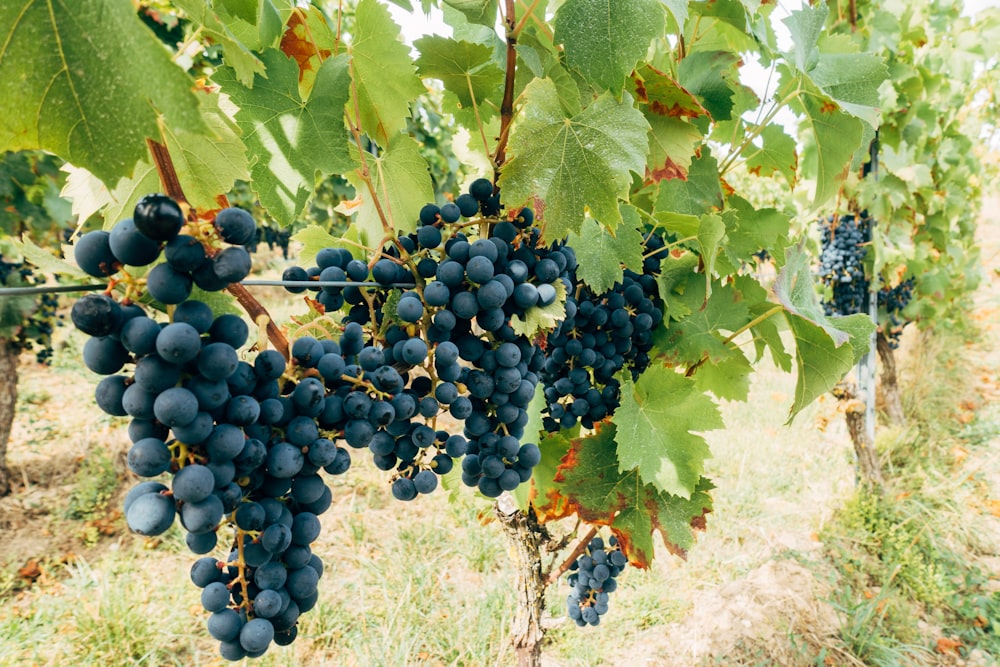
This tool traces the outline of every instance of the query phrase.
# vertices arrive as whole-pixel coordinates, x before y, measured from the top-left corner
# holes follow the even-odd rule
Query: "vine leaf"
[[[805,6],[797,10],[790,12],[789,16],[783,20],[790,33],[793,45],[792,56],[792,62],[799,71],[805,72],[815,66],[819,58],[818,41],[824,30],[824,26],[829,12],[829,8],[826,3],[819,3],[815,6]]]
[[[408,47],[399,40],[399,28],[392,18],[387,8],[376,0],[362,0],[357,5],[354,40],[351,45],[351,73],[356,89],[356,101],[360,111],[360,127],[381,146],[388,146],[393,138],[406,128],[410,102],[426,90],[416,74]]]
[[[786,134],[780,125],[772,124],[765,127],[761,134],[762,146],[747,156],[746,165],[749,172],[758,176],[771,176],[775,173],[781,173],[787,181],[790,187],[794,187],[797,178],[798,158],[795,140]]]
[[[184,131],[174,132],[165,127],[163,133],[176,173],[188,202],[197,208],[210,209],[218,208],[217,195],[231,190],[236,179],[249,180],[249,167],[242,140],[235,125],[218,107],[219,95],[202,97],[203,118],[214,135],[214,139]],[[159,190],[155,188],[146,193]]]
[[[347,55],[341,55],[325,61],[317,73],[315,83],[307,100],[299,96],[299,68],[294,60],[275,50],[261,54],[267,68],[267,80],[257,76],[252,90],[239,83],[231,69],[225,68],[216,73],[215,80],[239,107],[235,120],[244,133],[243,139],[250,154],[250,169],[255,191],[264,207],[283,225],[289,225],[304,207],[314,188],[317,172],[340,173],[353,167],[344,120],[344,108],[350,88]]]
[[[397,134],[387,148],[377,158],[369,154],[366,157],[371,179],[382,209],[395,233],[410,233],[415,231],[420,208],[426,203],[434,200],[434,193],[427,163],[421,154],[419,144],[409,135]],[[356,189],[363,200],[357,214],[356,224],[361,234],[362,242],[368,245],[376,242],[384,236],[382,221],[366,186],[359,173],[356,171],[346,174],[347,179]]]
[[[701,155],[693,160],[686,180],[676,179],[664,180],[659,183],[654,215],[664,223],[676,218],[672,214],[680,214],[699,217],[705,214],[717,213],[723,209],[725,202],[720,182],[718,164],[707,147],[703,147]],[[700,225],[700,220],[688,220],[696,225],[694,229],[695,235]]]
[[[92,281],[91,277],[79,268],[75,263],[56,256],[47,250],[39,247],[25,233],[20,240],[11,238],[10,242],[14,245],[26,261],[34,265],[43,273],[61,276],[84,281]],[[64,250],[68,250],[67,256],[72,256],[72,246],[64,246]]]
[[[169,53],[139,19],[130,4],[112,0],[10,0],[0,4],[0,144],[7,150],[44,149],[90,171],[108,185],[130,172],[146,153],[146,137],[158,137],[157,116],[164,114],[167,126],[198,133],[205,130],[192,89],[194,81],[170,60]]]
[[[307,97],[315,82],[316,74],[323,64],[337,49],[337,39],[322,11],[316,6],[298,7],[290,16],[280,42],[280,50],[287,55],[294,58],[299,68],[300,94]]]
[[[252,87],[255,75],[265,76],[265,64],[231,31],[222,18],[225,14],[225,8],[213,7],[203,0],[177,0],[172,4],[179,9],[195,24],[199,27],[205,36],[222,47],[224,63],[233,69],[239,82],[247,87]],[[241,16],[235,12],[233,16]]]
[[[729,120],[732,116],[735,92],[729,80],[738,79],[736,68],[740,60],[738,54],[724,51],[696,51],[683,59],[678,69],[678,79],[681,86],[691,94],[695,96],[715,121]]]
[[[638,61],[645,56],[652,40],[663,33],[665,25],[664,10],[657,0],[567,0],[556,12],[554,19],[554,42],[564,45],[567,65],[576,70],[597,90],[610,90],[617,97],[621,96],[625,78],[633,69]]]
[[[801,75],[788,79],[783,75],[783,86],[780,95],[789,92],[790,87],[799,87],[800,93],[790,104],[804,116],[804,124],[811,128],[815,137],[816,155],[815,171],[816,177],[816,187],[813,202],[817,206],[837,195],[841,183],[846,177],[857,146],[861,145],[864,127],[861,121],[845,113],[821,91]]]
[[[634,469],[645,483],[650,484],[660,491],[688,498],[697,490],[705,460],[710,458],[710,451],[703,437],[693,432],[719,429],[724,425],[717,407],[711,398],[699,391],[692,380],[665,366],[653,364],[633,383],[627,373],[621,385],[621,403],[612,420],[619,432],[616,437],[619,466],[622,473]]]
[[[569,246],[575,249],[578,261],[577,276],[597,294],[606,292],[623,279],[623,267],[642,273],[642,260],[643,236],[639,230],[641,221],[638,213],[634,207],[623,204],[620,208],[624,223],[613,233],[591,217],[586,218],[579,234],[573,232],[569,234],[567,242]]]
[[[708,492],[713,487],[707,479],[699,477],[688,499],[658,489],[642,480],[636,471],[621,471],[615,452],[615,441],[622,439],[614,424],[606,424],[590,437],[573,439],[560,464],[552,486],[546,488],[547,495],[536,495],[532,502],[544,520],[575,513],[588,524],[609,526],[622,542],[624,551],[632,563],[647,568],[654,555],[653,534],[659,531],[670,551],[683,557],[694,541],[693,530],[705,528],[705,516],[713,507]]]
[[[774,292],[785,309],[786,320],[795,338],[797,377],[794,402],[790,410],[788,421],[816,398],[831,389],[860,359],[869,348],[871,335],[875,328],[874,322],[865,313],[843,317],[826,318],[815,291],[807,253],[801,245],[786,249],[786,264],[779,273],[774,286]]]
[[[122,219],[132,216],[135,206],[142,197],[150,193],[158,192],[161,186],[158,170],[148,158],[137,165],[132,176],[120,179],[116,185],[109,192],[110,203],[103,211],[103,229],[109,230]]]
[[[415,40],[414,45],[421,53],[416,63],[420,76],[438,79],[442,81],[446,89],[455,95],[464,109],[471,110],[474,104],[478,106],[480,115],[485,121],[495,115],[499,108],[499,93],[502,89],[505,72],[493,61],[493,50],[488,46],[436,36],[428,36]],[[492,104],[482,104],[487,100],[492,100]]]
[[[482,25],[486,26],[492,29],[495,25],[497,12],[497,0],[445,0],[445,4],[461,12],[470,23]]]
[[[304,244],[298,254],[298,261],[305,266],[315,262],[315,258],[319,251],[325,248],[334,247],[349,247],[322,227],[316,224],[310,224],[291,236],[292,240]]]
[[[655,337],[658,348],[671,353],[671,358],[675,363],[688,365],[700,362],[703,358],[714,363],[730,358],[734,352],[723,343],[721,331],[735,332],[751,321],[750,312],[742,294],[731,285],[716,285],[710,295],[707,291],[705,281],[697,274],[691,273],[688,277],[682,294],[674,298],[683,301],[689,314],[679,321],[659,330]]]
[[[534,208],[543,221],[545,238],[550,240],[563,238],[570,231],[580,231],[587,206],[592,215],[611,229],[623,222],[618,207],[618,196],[626,194],[631,180],[630,172],[643,173],[648,148],[647,133],[649,126],[641,112],[634,108],[628,98],[619,103],[608,93],[603,94],[580,112],[570,117],[560,107],[555,84],[549,79],[536,79],[527,86],[524,93],[526,99],[524,113],[514,124],[508,147],[509,159],[499,179],[510,207],[524,204],[532,197],[536,198]]]

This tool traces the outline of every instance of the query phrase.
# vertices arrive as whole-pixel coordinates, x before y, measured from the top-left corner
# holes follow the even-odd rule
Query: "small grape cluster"
[[[194,285],[205,291],[218,291],[245,278],[251,270],[251,257],[244,245],[256,238],[256,223],[248,212],[239,208],[227,208],[219,211],[214,220],[199,224],[194,221],[189,225],[190,234],[180,234],[186,220],[179,205],[166,195],[154,194],[143,197],[136,206],[132,217],[119,221],[110,231],[96,230],[83,234],[73,248],[77,264],[88,274],[100,278],[114,275],[126,266],[141,267],[152,265],[163,253],[166,261],[153,265],[145,277],[144,290],[154,299],[165,305],[180,304],[190,296]],[[219,249],[220,241],[230,245]]]
[[[869,281],[865,273],[864,261],[871,238],[871,220],[865,213],[858,216],[847,214],[838,218],[830,217],[820,221],[821,238],[820,271],[820,280],[832,290],[831,299],[823,303],[827,316],[868,312]]]
[[[821,235],[820,278],[831,290],[831,299],[823,303],[826,316],[840,316],[868,312],[870,281],[865,274],[863,262],[871,239],[871,220],[864,212],[857,218],[852,215],[843,215],[835,225],[833,217],[820,221]],[[877,293],[877,307],[888,315],[888,322],[882,323],[881,327],[892,348],[897,347],[904,327],[909,322],[900,315],[912,299],[915,282],[912,277],[892,287],[882,285]]]
[[[617,588],[617,578],[628,564],[628,560],[622,550],[616,537],[611,536],[606,546],[602,538],[594,537],[587,546],[584,553],[570,565],[571,574],[567,578],[572,590],[567,599],[568,616],[580,627],[599,625],[601,617],[608,611],[608,598]]]
[[[614,413],[620,402],[620,383],[615,375],[624,368],[629,370],[634,381],[650,363],[648,353],[652,347],[652,332],[663,320],[663,308],[658,296],[655,275],[659,273],[661,260],[658,253],[666,246],[661,236],[649,233],[645,240],[646,255],[642,275],[626,268],[622,281],[599,296],[583,284],[568,298],[566,319],[548,335],[546,342],[547,357],[542,373],[546,403],[543,427],[550,432],[573,427],[579,422],[587,429]]]
[[[878,305],[880,309],[884,309],[889,320],[881,324],[882,330],[892,349],[896,349],[899,344],[904,327],[910,321],[902,316],[902,312],[912,300],[915,286],[915,279],[911,277],[892,287],[883,286],[878,293]]]
[[[59,301],[57,295],[50,293],[41,294],[31,306],[28,314],[21,318],[22,322],[12,340],[18,349],[32,351],[40,364],[49,364],[53,354],[52,337],[55,329],[61,322],[61,317],[58,313]],[[30,265],[22,262],[8,262],[0,255],[0,286],[20,286],[41,284],[41,280]]]

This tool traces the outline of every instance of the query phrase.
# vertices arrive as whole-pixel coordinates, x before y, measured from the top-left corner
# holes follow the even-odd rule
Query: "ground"
[[[627,571],[602,626],[582,631],[564,622],[565,585],[552,589],[544,664],[554,667],[593,665],[994,665],[995,632],[1000,622],[1000,408],[1000,350],[993,347],[1000,328],[1000,201],[992,201],[982,228],[986,277],[974,310],[982,336],[961,345],[949,334],[926,336],[909,330],[899,355],[907,408],[914,414],[934,413],[933,423],[880,427],[879,447],[890,483],[884,502],[856,496],[850,443],[834,398],[826,397],[785,427],[793,379],[770,369],[757,374],[749,403],[723,405],[728,430],[707,433],[714,456],[708,474],[716,482],[715,511],[686,562],[663,553],[650,571]],[[0,503],[0,665],[220,665],[187,571],[192,561],[176,528],[159,541],[128,535],[118,510],[124,491],[135,481],[124,468],[125,421],[104,416],[91,403],[96,378],[78,368],[80,337],[65,331],[52,369],[23,362],[16,422],[8,454],[17,489]],[[490,524],[490,504],[462,489],[403,505],[391,499],[383,476],[355,456],[358,469],[334,483],[335,504],[323,518],[323,533],[315,548],[326,564],[319,607],[306,615],[295,646],[269,652],[260,665],[508,665],[515,660],[505,641],[513,599],[508,551],[498,526]],[[912,456],[926,457],[928,464],[913,468]]]

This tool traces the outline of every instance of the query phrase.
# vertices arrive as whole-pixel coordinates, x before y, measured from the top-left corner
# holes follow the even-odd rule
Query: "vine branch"
[[[513,118],[513,108],[516,62],[517,25],[515,19],[514,0],[505,0],[506,8],[505,16],[507,51],[504,91],[500,109],[501,117],[501,122],[497,145],[493,160],[495,169],[499,171],[504,165],[506,158],[506,147]]]
[[[582,537],[573,549],[558,567],[551,569],[546,576],[546,581],[549,585],[555,583],[570,567],[585,550],[590,542],[598,534],[598,527],[592,526],[588,532]]]

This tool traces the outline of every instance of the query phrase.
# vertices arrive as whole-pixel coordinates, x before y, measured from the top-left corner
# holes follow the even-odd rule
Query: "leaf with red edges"
[[[548,490],[547,503],[540,518],[547,520],[575,514],[590,525],[608,525],[619,539],[630,562],[639,567],[647,567],[653,558],[653,532],[660,532],[670,552],[683,557],[694,541],[693,529],[705,529],[705,514],[711,511],[711,499],[707,492],[714,487],[703,477],[689,500],[661,491],[643,483],[635,471],[620,473],[616,453],[614,424],[605,424],[594,435],[573,440],[558,469],[553,487]]]

